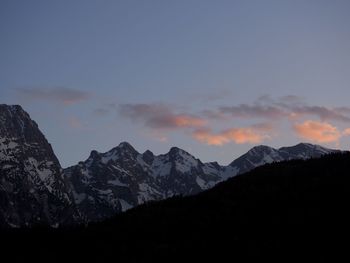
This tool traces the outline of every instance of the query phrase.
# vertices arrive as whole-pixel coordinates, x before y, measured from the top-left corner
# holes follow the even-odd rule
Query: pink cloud
[[[132,120],[137,120],[143,122],[145,126],[155,129],[171,129],[192,128],[196,128],[205,126],[208,122],[203,118],[199,117],[192,114],[184,113],[175,113],[173,109],[169,107],[162,104],[124,104],[120,106],[119,111],[121,115]]]
[[[224,135],[220,134],[214,134],[209,130],[198,130],[193,132],[193,138],[200,142],[205,143],[209,145],[215,145],[219,146],[227,143],[231,140]]]
[[[164,134],[170,131],[183,131],[191,135],[196,140],[211,145],[222,145],[233,142],[239,144],[249,143],[252,144],[259,143],[271,137],[273,130],[269,125],[249,125],[249,121],[254,122],[258,119],[262,119],[265,123],[272,123],[277,126],[281,126],[287,122],[292,123],[294,130],[299,137],[319,143],[338,142],[342,136],[350,136],[350,128],[340,132],[337,127],[331,125],[329,122],[333,121],[337,123],[346,123],[350,122],[350,109],[347,107],[341,107],[335,108],[320,106],[309,106],[299,97],[290,95],[276,99],[266,96],[261,97],[252,104],[243,104],[217,107],[212,109],[204,109],[195,114],[188,112],[184,112],[180,108],[159,103],[147,104],[125,104],[119,105],[118,109],[121,116],[140,123],[151,130],[157,132]],[[236,119],[242,119],[248,126],[223,130],[216,132],[213,131],[217,125],[227,125],[227,123]],[[318,121],[306,120],[315,117],[319,120]]]
[[[298,135],[299,137],[312,141],[319,143],[325,143],[338,142],[342,135],[336,127],[326,122],[321,122],[309,120],[306,121],[300,124],[295,124],[293,128]]]
[[[343,131],[343,136],[350,136],[350,128],[348,128]]]
[[[201,127],[207,124],[207,121],[201,118],[197,117],[190,116],[190,115],[181,114],[179,115],[171,116],[170,118],[173,123],[174,121],[175,126],[180,127]]]
[[[267,134],[273,129],[267,125],[255,125],[255,126],[240,128],[233,128],[223,131],[219,133],[212,133],[212,131],[208,129],[197,130],[193,132],[193,136],[196,140],[209,145],[216,145],[218,146],[233,142],[237,144],[243,144],[247,143],[251,144],[260,143],[266,139],[271,137]]]

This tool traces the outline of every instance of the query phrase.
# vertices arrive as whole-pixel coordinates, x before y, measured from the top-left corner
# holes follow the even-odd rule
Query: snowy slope
[[[266,146],[259,146],[255,147],[227,166],[220,166],[217,162],[203,163],[187,152],[176,147],[171,148],[167,154],[155,155],[149,150],[142,154],[138,152],[127,142],[123,142],[118,146],[105,153],[92,152],[87,160],[69,168],[65,169],[64,173],[73,190],[75,201],[81,211],[89,221],[96,221],[104,219],[148,201],[164,199],[176,195],[192,195],[208,189],[220,182],[234,176],[248,171],[267,163],[286,160],[315,157],[335,151],[309,144],[301,144],[291,147],[276,149]]]
[[[60,165],[49,144],[35,122],[31,120],[28,114],[19,106],[0,105],[0,213],[0,221],[2,225],[17,226],[29,226],[35,224],[47,224],[53,226],[57,226],[62,223],[74,223],[78,219],[79,215],[74,206],[73,200],[63,178]]]
[[[174,147],[166,154],[155,156],[152,152],[148,151],[142,154],[137,152],[129,143],[123,142],[118,146],[105,153],[92,152],[87,160],[64,170],[64,173],[73,190],[75,201],[81,211],[87,219],[93,221],[100,220],[145,202],[153,200],[159,200],[176,195],[185,195],[194,194],[211,187],[221,180],[220,171],[224,169],[218,165],[215,168],[213,164],[205,164],[188,153],[178,148]]]
[[[322,155],[331,153],[338,152],[337,150],[329,149],[322,147],[322,146],[305,143],[301,143],[295,146],[287,147],[283,147],[279,149],[275,149],[271,147],[261,145],[254,147],[245,154],[240,157],[232,162],[229,166],[234,168],[238,170],[238,173],[244,173],[253,169],[259,166],[269,163],[295,159],[304,159],[320,157]]]

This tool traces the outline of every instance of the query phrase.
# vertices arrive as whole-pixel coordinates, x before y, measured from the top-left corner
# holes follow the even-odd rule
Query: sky
[[[21,105],[37,123],[51,144],[64,168],[88,158],[91,149],[105,152],[126,140],[140,152],[150,149],[155,154],[167,153],[172,145],[184,149],[204,161],[217,161],[224,166],[256,145],[265,144],[276,148],[304,142],[309,142],[332,148],[350,149],[350,0],[285,0],[245,1],[205,0],[149,1],[33,0],[0,0],[0,103]]]

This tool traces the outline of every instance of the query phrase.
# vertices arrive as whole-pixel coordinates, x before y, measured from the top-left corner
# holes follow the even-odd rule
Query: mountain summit
[[[88,221],[99,221],[148,201],[165,199],[177,195],[193,195],[213,187],[216,184],[236,175],[244,173],[264,164],[286,160],[314,158],[329,153],[338,151],[315,145],[302,143],[295,146],[276,149],[266,146],[256,146],[227,166],[220,166],[217,162],[203,163],[188,152],[176,147],[172,147],[167,154],[155,155],[148,150],[142,154],[138,152],[127,142],[123,142],[116,147],[105,153],[93,152],[87,160],[64,170],[65,177],[69,183],[75,198],[75,202]]]
[[[215,168],[210,164],[204,164],[200,161],[185,151],[175,147],[171,148],[168,153],[156,156],[149,150],[142,154],[136,151],[129,143],[123,142],[116,147],[105,153],[92,152],[87,160],[64,170],[64,174],[73,190],[75,201],[81,211],[91,221],[101,220],[148,201],[164,199],[176,195],[189,195],[198,193],[213,186],[222,179],[220,174],[224,168],[220,167]]]
[[[277,149],[267,146],[262,145],[254,147],[246,153],[241,156],[232,162],[229,166],[237,169],[240,173],[244,173],[249,171],[259,166],[269,163],[295,159],[300,159],[317,158],[323,155],[331,153],[339,152],[341,151],[326,148],[321,146],[305,143],[300,143],[296,145],[289,147],[284,147]]]
[[[65,183],[61,171],[61,167],[50,145],[44,136],[39,130],[38,126],[20,106],[16,106],[0,105],[0,205],[0,224],[15,227],[28,226],[35,224],[42,224],[56,226],[63,224],[73,223],[78,217],[70,192]]]

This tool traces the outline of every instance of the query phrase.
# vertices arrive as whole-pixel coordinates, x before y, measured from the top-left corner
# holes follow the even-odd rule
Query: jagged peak
[[[92,150],[89,157],[90,160],[90,158],[95,159],[95,158],[100,156],[100,153],[98,151],[94,150]]]
[[[168,153],[169,154],[178,154],[183,153],[187,155],[192,155],[190,154],[186,151],[180,148],[174,146],[172,147],[171,147]]]
[[[109,155],[121,152],[127,152],[138,153],[133,146],[129,143],[125,141],[124,141],[120,143],[119,144],[119,145],[104,153],[102,154],[105,155]]]
[[[121,142],[118,146],[120,148],[131,148],[129,147],[133,148],[131,144],[129,142],[125,141]]]
[[[122,142],[116,147],[112,149],[112,151],[115,150],[130,151],[128,152],[139,153],[136,150],[129,142],[124,141]]]
[[[29,114],[19,105],[14,105],[0,104],[0,114],[6,118],[6,116],[10,117],[10,118],[14,117],[18,119],[23,119],[23,116],[25,119],[29,119],[31,122],[35,122],[31,120]]]
[[[4,104],[0,104],[0,108],[4,108],[16,110],[22,110],[23,112],[23,109],[21,105],[16,104],[12,105]]]
[[[141,155],[148,156],[154,156],[153,152],[149,150],[147,150]]]
[[[22,107],[19,105],[12,105],[4,104],[0,104],[0,108],[13,110],[20,111],[24,111]]]
[[[151,165],[155,157],[153,153],[149,150],[146,150],[142,155],[142,159],[147,163],[150,165],[150,163]]]
[[[247,153],[265,152],[268,152],[275,151],[275,149],[269,146],[263,145],[257,145],[259,146],[255,146],[248,151]]]

